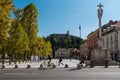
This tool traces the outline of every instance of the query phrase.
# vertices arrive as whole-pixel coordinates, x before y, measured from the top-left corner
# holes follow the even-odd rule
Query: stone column
[[[98,48],[102,48],[103,46],[102,31],[101,20],[103,13],[103,8],[102,10],[103,5],[100,3],[98,6],[98,12],[97,16],[98,14],[99,24],[99,35],[98,44]]]

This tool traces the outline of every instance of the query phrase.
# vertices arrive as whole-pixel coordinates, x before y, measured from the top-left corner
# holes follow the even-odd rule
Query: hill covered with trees
[[[68,34],[52,34],[47,37],[47,41],[48,40],[51,42],[53,51],[53,57],[54,55],[55,50],[59,49],[60,48],[75,48],[79,49],[80,45],[85,41],[81,38],[73,35],[69,35],[69,32],[66,33]]]

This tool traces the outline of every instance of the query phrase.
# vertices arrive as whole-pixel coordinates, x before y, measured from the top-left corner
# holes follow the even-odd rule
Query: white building
[[[102,32],[103,46],[103,48],[108,49],[111,51],[111,56],[112,60],[118,60],[119,59],[120,47],[120,41],[119,43],[120,39],[120,22],[116,22],[107,26],[103,27]]]
[[[60,57],[65,58],[69,58],[70,56],[70,49],[62,48],[60,48],[56,50],[55,53],[55,58],[59,58]]]

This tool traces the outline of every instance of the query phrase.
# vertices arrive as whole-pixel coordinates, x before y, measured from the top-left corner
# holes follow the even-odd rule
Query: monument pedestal
[[[99,37],[98,42],[98,48],[101,49],[103,48],[103,41],[102,37]]]
[[[110,50],[108,49],[93,49],[92,54],[92,59],[94,59],[94,65],[101,66],[102,66],[106,65],[105,60],[109,60],[110,61],[111,59],[110,54]]]

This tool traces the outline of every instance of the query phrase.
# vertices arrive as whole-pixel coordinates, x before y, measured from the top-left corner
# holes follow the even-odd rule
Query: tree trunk
[[[24,58],[23,60],[26,62],[26,56],[27,58],[26,53],[26,51],[24,51],[23,59]]]
[[[16,53],[14,56],[14,62],[16,65]]]
[[[9,63],[11,66],[11,54],[9,54]]]
[[[4,58],[5,60],[5,52],[3,47],[3,49],[2,60],[2,64],[3,66],[5,62]]]

